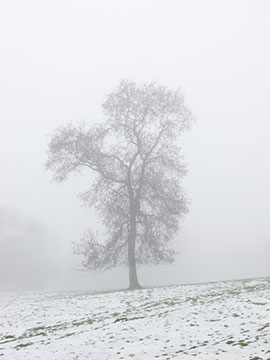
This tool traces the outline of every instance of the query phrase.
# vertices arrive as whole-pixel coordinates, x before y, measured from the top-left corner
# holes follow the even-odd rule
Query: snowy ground
[[[51,360],[91,359],[95,360],[116,359],[194,359],[250,359],[270,359],[270,279],[262,279],[154,288],[132,291],[122,291],[103,294],[92,294],[84,292],[59,292],[8,294],[0,294],[0,359],[15,360],[30,360],[34,359]]]

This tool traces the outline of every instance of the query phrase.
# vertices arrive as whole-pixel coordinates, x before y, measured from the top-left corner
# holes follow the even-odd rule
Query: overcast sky
[[[183,184],[191,201],[190,212],[183,224],[177,243],[179,255],[174,266],[148,269],[140,274],[142,284],[189,282],[270,275],[270,232],[269,225],[270,203],[270,144],[269,137],[270,123],[270,50],[269,46],[270,24],[269,20],[270,4],[268,0],[208,0],[116,0],[112,1],[64,0],[2,0],[0,6],[0,150],[0,204],[16,209],[41,222],[51,233],[49,242],[59,243],[62,255],[64,284],[72,287],[79,283],[109,286],[116,281],[107,274],[93,276],[68,270],[74,268],[74,260],[70,248],[71,241],[78,238],[88,225],[93,225],[93,213],[81,207],[76,195],[87,187],[87,179],[74,178],[61,186],[50,182],[51,174],[44,171],[46,156],[46,135],[65,122],[85,120],[92,123],[102,120],[101,106],[104,96],[112,91],[121,79],[129,79],[138,82],[156,81],[171,88],[181,88],[185,95],[187,103],[197,120],[191,132],[182,136],[182,151],[189,166],[189,173]],[[121,284],[125,282],[125,273],[115,272]]]

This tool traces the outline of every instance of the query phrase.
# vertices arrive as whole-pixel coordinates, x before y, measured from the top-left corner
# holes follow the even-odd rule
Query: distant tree
[[[89,169],[96,175],[89,189],[81,195],[82,201],[87,205],[95,207],[106,230],[106,242],[99,242],[92,230],[87,231],[75,248],[75,252],[84,256],[83,266],[88,270],[107,269],[123,264],[129,266],[129,289],[140,288],[137,276],[136,264],[148,264],[171,263],[174,259],[175,252],[170,248],[169,243],[178,230],[181,218],[187,213],[187,203],[185,195],[180,186],[180,181],[186,173],[186,168],[180,155],[180,148],[177,142],[179,135],[190,128],[193,118],[184,102],[184,98],[180,91],[174,91],[153,83],[141,86],[129,81],[121,81],[118,88],[108,96],[103,104],[103,109],[106,122],[90,127],[82,123],[76,126],[70,123],[57,129],[49,141],[46,168],[52,170],[56,181],[61,182],[65,181],[71,173]]]
[[[46,228],[35,219],[29,218],[17,211],[0,205],[0,291],[35,289],[40,289],[46,287],[48,283],[55,278],[55,266],[49,250],[53,252],[52,243]]]

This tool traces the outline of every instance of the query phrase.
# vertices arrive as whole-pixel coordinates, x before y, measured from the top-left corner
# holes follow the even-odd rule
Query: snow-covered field
[[[91,359],[95,360],[116,359],[194,359],[253,359],[270,359],[270,279],[248,280],[154,288],[132,291],[123,291],[100,294],[93,294],[85,292],[9,293],[0,294],[0,358],[11,360],[30,360],[34,359],[49,360]]]

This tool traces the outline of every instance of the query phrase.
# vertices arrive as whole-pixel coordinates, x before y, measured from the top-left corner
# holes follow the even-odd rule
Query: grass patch
[[[249,345],[249,342],[245,342],[244,340],[240,340],[239,342],[234,344],[235,345],[233,346],[238,345],[242,347],[245,347]]]
[[[18,350],[22,348],[23,348],[33,345],[33,343],[31,342],[27,343],[21,344],[15,346],[15,349]]]
[[[265,324],[265,325],[258,329],[258,331],[262,331],[270,326],[270,323],[269,323]]]
[[[91,324],[95,321],[92,319],[88,319],[84,320],[78,321],[73,321],[72,324],[74,326],[79,326],[87,324]]]
[[[116,323],[122,321],[129,321],[141,319],[144,319],[144,317],[137,317],[129,318],[121,317],[123,318],[119,318],[115,319],[114,323]]]
[[[60,337],[60,339],[64,338],[69,337],[75,334],[75,332],[71,333],[68,333]]]

